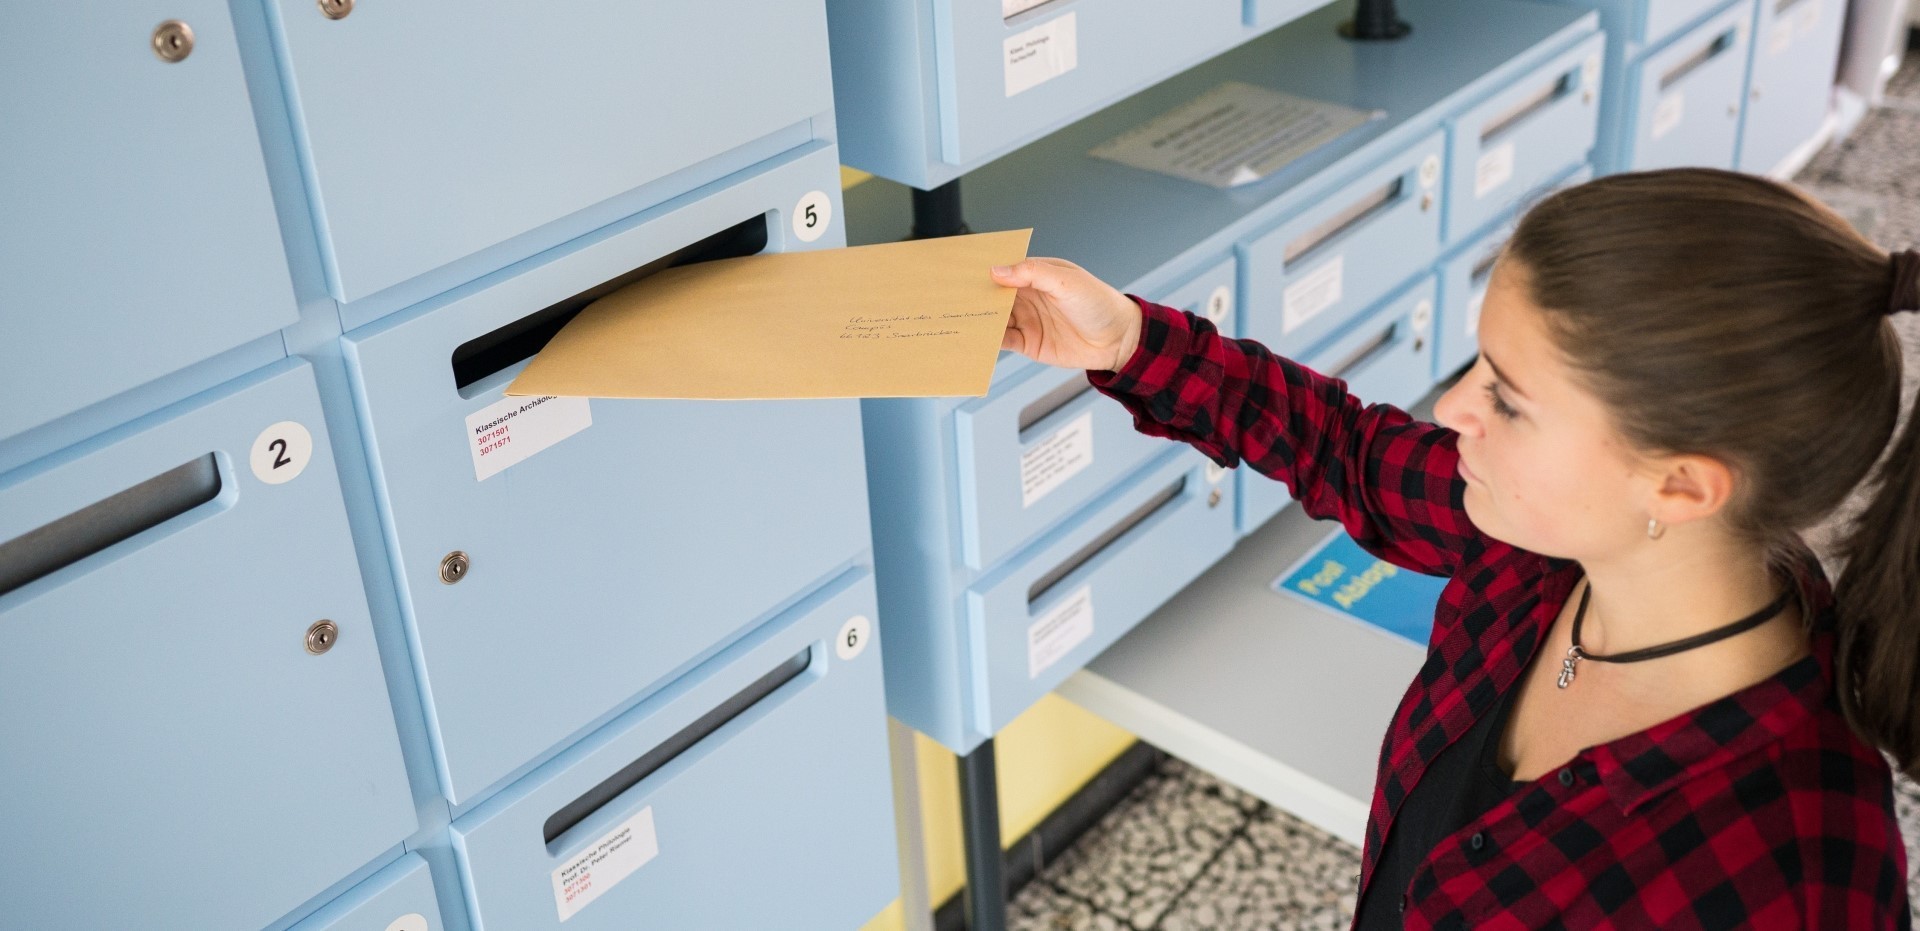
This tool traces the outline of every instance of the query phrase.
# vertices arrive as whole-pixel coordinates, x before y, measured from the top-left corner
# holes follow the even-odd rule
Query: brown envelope
[[[989,268],[1024,260],[1031,229],[829,250],[760,255],[668,269],[596,301],[569,322],[505,391],[507,395],[674,399],[737,399],[985,396],[1016,291],[993,283]]]

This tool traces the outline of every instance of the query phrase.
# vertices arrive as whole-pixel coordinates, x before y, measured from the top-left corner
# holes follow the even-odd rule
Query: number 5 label
[[[832,218],[832,201],[824,191],[815,190],[805,195],[796,206],[792,218],[792,229],[795,237],[804,243],[811,243],[821,238],[830,226]]]
[[[254,441],[250,455],[250,462],[253,473],[262,482],[271,485],[281,484],[296,478],[304,469],[312,457],[313,441],[310,433],[302,424],[292,421],[283,421],[267,427]]]

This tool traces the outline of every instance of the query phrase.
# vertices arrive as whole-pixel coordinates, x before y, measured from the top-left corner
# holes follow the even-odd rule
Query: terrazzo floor
[[[1344,929],[1352,921],[1359,856],[1357,849],[1179,760],[1170,760],[1014,897],[1010,918],[1017,931],[1235,931],[1257,929]],[[1820,153],[1795,181],[1834,207],[1874,240],[1891,248],[1920,247],[1920,55],[1911,54],[1890,86],[1888,103],[1868,116],[1847,140]],[[1920,904],[1920,786],[1901,780],[1897,801],[1911,863],[1910,898]],[[1906,399],[1920,386],[1920,314],[1897,318],[1906,351]],[[1816,550],[1832,543],[1830,529],[1812,534]]]

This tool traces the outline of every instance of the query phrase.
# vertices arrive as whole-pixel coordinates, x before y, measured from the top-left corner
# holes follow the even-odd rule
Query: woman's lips
[[[1459,470],[1463,479],[1471,483],[1478,484],[1483,484],[1463,458],[1458,461]]]

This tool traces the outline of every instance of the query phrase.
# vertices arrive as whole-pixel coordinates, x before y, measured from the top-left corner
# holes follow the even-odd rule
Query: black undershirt
[[[1401,929],[1406,893],[1416,870],[1436,846],[1524,786],[1499,767],[1498,746],[1516,689],[1510,689],[1470,730],[1435,759],[1399,809],[1364,898],[1358,904],[1355,930]]]

